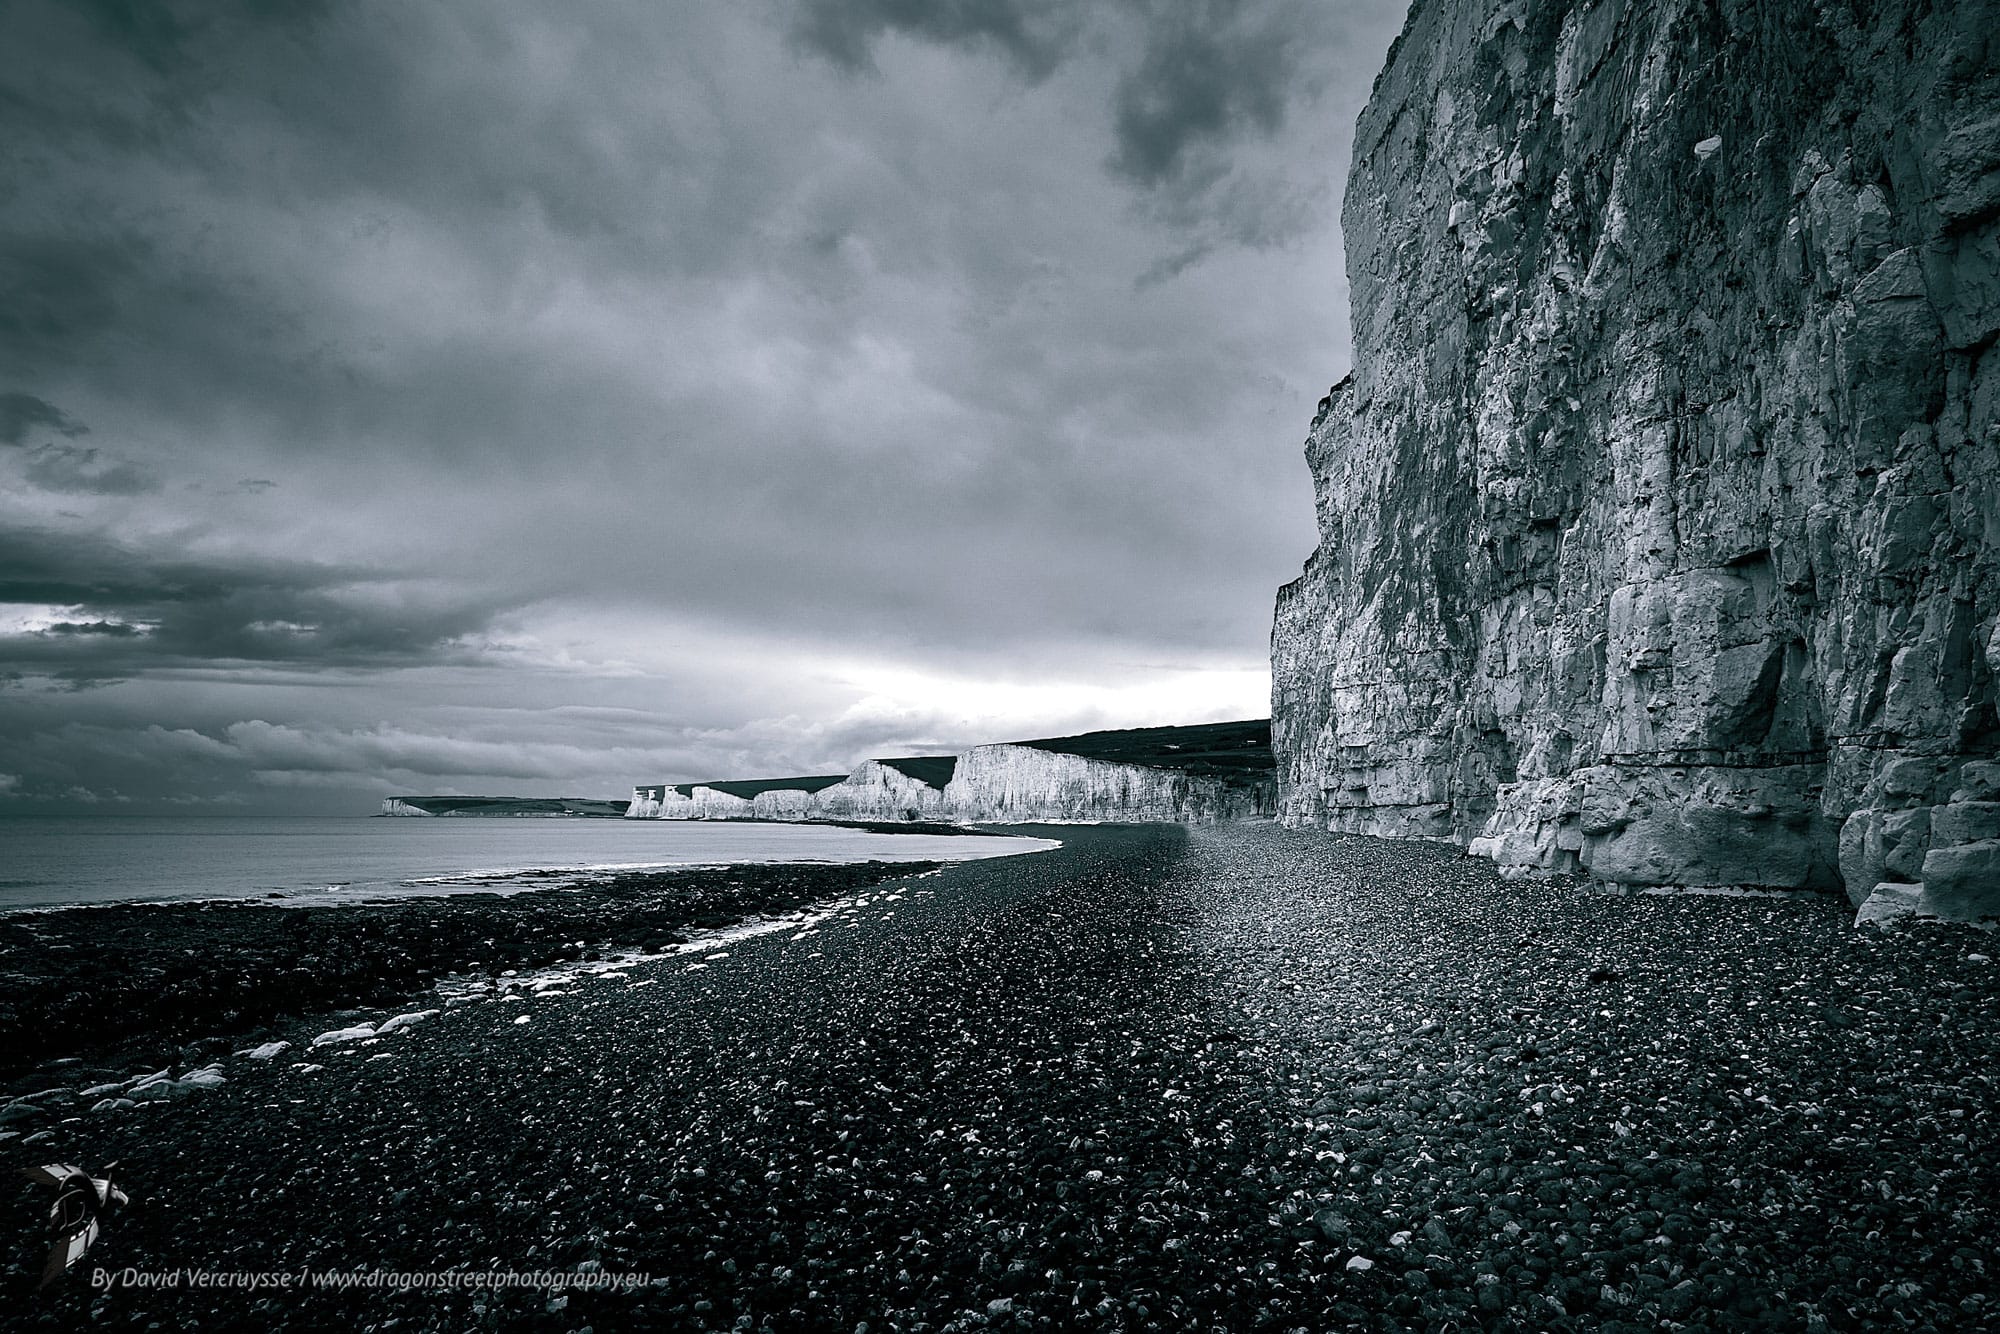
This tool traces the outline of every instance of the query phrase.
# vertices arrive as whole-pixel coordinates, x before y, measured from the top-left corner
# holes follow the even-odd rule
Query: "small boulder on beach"
[[[375,1031],[374,1036],[383,1036],[400,1029],[412,1027],[440,1013],[439,1009],[426,1009],[396,1015],[385,1021]]]

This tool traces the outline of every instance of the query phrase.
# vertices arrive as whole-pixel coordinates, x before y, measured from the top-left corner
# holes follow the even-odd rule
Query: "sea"
[[[1059,845],[1050,840],[1006,836],[881,833],[828,825],[565,818],[161,818],[76,816],[0,818],[0,912],[114,902],[257,898],[283,905],[312,906],[388,898],[548,888],[606,872],[676,867],[785,862],[952,861],[1037,852]]]

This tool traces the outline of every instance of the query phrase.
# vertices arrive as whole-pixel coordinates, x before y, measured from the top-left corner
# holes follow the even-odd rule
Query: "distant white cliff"
[[[1208,822],[1269,817],[1276,811],[1276,785],[1269,761],[1268,722],[1253,722],[1098,733],[1054,740],[977,746],[961,755],[866,760],[846,776],[635,787],[628,818],[1006,822]]]
[[[462,796],[401,796],[383,798],[380,815],[403,818],[477,817],[544,818],[614,818],[632,811],[613,799]]]
[[[1275,808],[1275,784],[1234,787],[1224,780],[1170,769],[1094,759],[1017,744],[994,744],[972,748],[960,759],[957,771],[941,797],[954,819],[978,821],[1074,821],[1107,820],[1202,823],[1273,815]]]

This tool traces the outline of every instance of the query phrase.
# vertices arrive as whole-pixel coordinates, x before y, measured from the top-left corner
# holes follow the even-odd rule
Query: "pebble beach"
[[[20,1180],[7,1208],[9,1321],[33,1328],[686,1330],[1741,1330],[1984,1329],[2000,1324],[1995,937],[1963,926],[1855,930],[1845,903],[1807,898],[1611,897],[1566,884],[1511,882],[1447,847],[1240,825],[1061,828],[1055,852],[942,867],[879,868],[878,878],[758,907],[754,931],[689,921],[651,941],[585,931],[574,954],[469,970],[447,952],[402,991],[250,1025],[148,1070],[138,1050],[18,1071],[8,1160],[116,1164],[130,1200],[76,1274],[37,1298],[46,1190]],[[91,1266],[113,1274],[297,1274],[287,1289],[89,1282]],[[470,1274],[570,1275],[499,1288]],[[182,1085],[171,1096],[123,1097],[158,1076]]]

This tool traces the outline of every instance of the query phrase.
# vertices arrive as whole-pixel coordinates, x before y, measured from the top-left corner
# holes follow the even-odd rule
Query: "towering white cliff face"
[[[1993,0],[1890,0],[1861,9],[1811,1],[1418,0],[1359,125],[1344,214],[1356,346],[1354,373],[1325,399],[1307,442],[1322,541],[1302,577],[1280,593],[1273,638],[1274,734],[1285,819],[1359,832],[1454,839],[1523,871],[1579,869],[1620,884],[1842,886],[1858,905],[1877,891],[1959,918],[2000,911],[2000,399],[2000,10]]]

